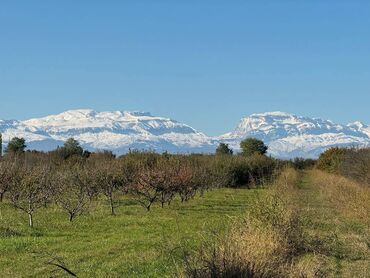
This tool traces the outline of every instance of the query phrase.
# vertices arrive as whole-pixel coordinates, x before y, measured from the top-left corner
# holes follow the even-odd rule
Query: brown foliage
[[[349,177],[363,184],[370,186],[370,148],[358,149],[354,148],[347,151],[345,155],[342,163],[339,169],[340,174],[345,175],[343,176]]]

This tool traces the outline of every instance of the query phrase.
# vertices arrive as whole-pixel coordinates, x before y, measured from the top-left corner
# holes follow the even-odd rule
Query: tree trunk
[[[74,217],[74,214],[72,213],[70,213],[70,216],[69,221],[72,222]]]
[[[110,204],[111,208],[111,215],[115,215],[114,204],[112,193],[109,197]]]
[[[32,229],[33,225],[33,214],[32,203],[30,199],[28,201],[28,211],[29,221],[29,225]]]
[[[33,214],[29,212],[28,214],[29,218],[29,225],[32,229],[33,225]]]
[[[1,192],[0,195],[0,202],[3,202],[4,193],[6,192]]]

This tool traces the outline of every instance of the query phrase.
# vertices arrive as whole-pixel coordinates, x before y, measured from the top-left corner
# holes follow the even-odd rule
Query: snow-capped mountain
[[[235,130],[232,132],[219,137],[219,140],[229,143],[234,149],[238,149],[240,141],[247,137],[254,137],[263,140],[269,147],[269,153],[274,156],[286,158],[297,157],[316,157],[322,152],[328,148],[335,146],[340,146],[344,147],[353,146],[366,146],[370,145],[370,128],[361,122],[357,122],[347,125],[334,124],[332,121],[298,116],[282,112],[270,112],[268,113],[252,114],[251,116],[243,118]]]
[[[27,121],[0,121],[0,132],[3,133],[3,138],[5,142],[15,136],[26,138],[28,147],[32,149],[50,150],[55,148],[71,137],[79,141],[83,147],[90,150],[107,149],[112,150],[117,153],[124,153],[130,149],[150,149],[158,151],[183,152],[194,152],[209,151],[213,150],[214,142],[204,134],[195,130],[189,126],[167,118],[153,116],[149,113],[141,112],[123,112],[119,111],[109,112],[98,112],[87,109],[81,110],[72,110],[56,115],[52,115],[42,118],[26,120]]]
[[[185,124],[177,122],[168,118],[153,116],[149,113],[141,112],[124,112],[120,111],[106,112],[98,112],[87,109],[67,111],[57,115],[23,121],[11,120],[0,120],[0,132],[3,136],[4,145],[13,137],[25,137],[29,149],[48,150],[55,149],[58,145],[62,145],[68,138],[72,137],[79,141],[84,148],[91,150],[107,149],[119,154],[125,153],[130,149],[151,149],[159,152],[166,151],[177,153],[204,152],[213,152],[220,142],[229,143],[234,150],[238,151],[240,141],[248,137],[253,137],[261,139],[269,146],[269,154],[277,157],[288,158],[297,156],[306,157],[316,157],[327,148],[334,146],[353,146],[357,145],[370,146],[370,128],[361,122],[356,122],[346,125],[336,124],[328,120],[308,118],[281,112],[273,112],[256,114],[243,118],[234,131],[218,137],[210,137]]]

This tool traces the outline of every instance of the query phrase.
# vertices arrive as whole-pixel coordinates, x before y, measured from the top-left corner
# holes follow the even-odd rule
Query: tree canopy
[[[245,156],[250,156],[256,154],[264,155],[267,151],[268,147],[264,144],[264,142],[258,139],[254,138],[248,138],[240,142],[241,152],[241,154]]]
[[[228,144],[224,143],[220,143],[216,150],[216,154],[219,155],[231,155],[233,154],[233,150],[230,148]]]
[[[84,152],[78,141],[73,138],[69,138],[64,144],[63,146],[58,148],[57,151],[60,156],[65,159],[75,155],[78,156],[82,156]]]
[[[7,147],[6,150],[7,153],[23,153],[27,147],[25,143],[25,139],[23,138],[13,137],[15,138],[12,138],[10,142],[9,142]]]

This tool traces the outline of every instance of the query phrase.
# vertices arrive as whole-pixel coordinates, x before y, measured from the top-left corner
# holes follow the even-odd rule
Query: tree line
[[[89,152],[83,149],[77,141],[71,138],[62,146],[50,152],[26,151],[26,145],[23,138],[13,138],[9,143],[6,149],[5,155],[0,158],[0,201],[7,200],[12,206],[28,215],[29,226],[34,226],[34,216],[40,208],[56,205],[63,210],[71,221],[88,210],[92,202],[104,196],[109,206],[110,214],[115,215],[122,194],[131,199],[149,211],[155,202],[161,206],[170,205],[172,200],[177,197],[183,202],[189,201],[197,194],[203,195],[206,190],[218,187],[258,186],[270,181],[281,166],[281,162],[265,155],[267,148],[261,148],[261,143],[256,144],[255,139],[251,140],[248,155],[234,155],[229,151],[223,152],[217,151],[215,155],[197,154],[185,155],[139,151],[131,151],[123,156],[117,157],[111,152],[107,151],[97,152]],[[256,147],[255,151],[251,153],[251,146]],[[220,146],[225,150],[228,145]]]

